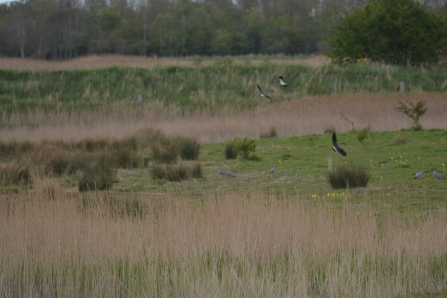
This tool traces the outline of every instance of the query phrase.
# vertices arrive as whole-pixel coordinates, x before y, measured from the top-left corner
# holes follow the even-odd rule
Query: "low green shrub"
[[[347,188],[366,187],[370,177],[368,173],[366,168],[359,166],[350,166],[343,164],[338,165],[336,170],[329,171],[327,177],[328,180],[332,188],[336,189],[343,188]]]
[[[254,140],[245,138],[243,139],[236,138],[234,142],[235,142],[235,147],[238,153],[240,152],[245,159],[249,159],[249,155],[256,150],[256,141]]]

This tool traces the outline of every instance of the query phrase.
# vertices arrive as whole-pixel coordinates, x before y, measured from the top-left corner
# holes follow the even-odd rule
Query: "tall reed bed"
[[[106,193],[93,193],[78,195],[57,192],[57,198],[49,198],[44,186],[39,186],[32,198],[2,198],[0,212],[0,289],[1,296],[133,297],[138,296],[163,297],[183,296],[188,297],[232,296],[263,297],[393,297],[445,291],[447,278],[445,270],[447,263],[447,212],[443,209],[427,211],[423,216],[401,218],[397,212],[381,213],[369,206],[317,204],[304,202],[299,196],[277,195],[249,190],[242,192],[216,192],[205,194],[199,198],[192,198],[181,194],[162,198],[149,194],[132,197],[114,197]],[[47,181],[43,181],[44,185],[52,185]]]

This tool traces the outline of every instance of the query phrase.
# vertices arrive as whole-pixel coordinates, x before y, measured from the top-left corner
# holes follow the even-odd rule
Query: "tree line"
[[[0,5],[0,55],[14,57],[29,57],[49,59],[68,59],[84,55],[113,53],[148,56],[233,55],[258,54],[280,54],[291,55],[315,53],[322,50],[322,40],[341,10],[349,10],[360,5],[364,5],[367,0],[175,0],[21,0]],[[441,0],[428,0],[423,3],[435,11],[446,13],[447,5]]]

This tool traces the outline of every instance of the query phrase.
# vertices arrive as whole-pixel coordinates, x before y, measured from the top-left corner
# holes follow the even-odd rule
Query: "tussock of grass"
[[[98,160],[92,161],[93,164],[87,164],[83,170],[81,176],[78,181],[78,188],[80,192],[84,191],[105,190],[111,188],[114,182],[116,174],[116,170],[115,165],[113,158],[109,155],[103,154],[105,155],[100,156]]]
[[[172,181],[179,182],[193,178],[203,178],[203,172],[202,167],[200,163],[197,163],[191,166],[183,164],[174,165],[170,165],[154,164],[151,171],[153,179]]]
[[[30,169],[29,165],[23,162],[11,162],[13,163],[6,164],[0,167],[0,179],[1,185],[5,186],[14,185],[20,185],[27,184],[32,182],[32,178]]]
[[[197,160],[199,156],[200,148],[200,143],[196,138],[192,137],[178,137],[177,140],[179,148],[180,156],[183,160]]]
[[[366,168],[359,166],[351,166],[343,164],[339,164],[335,170],[329,171],[327,177],[330,184],[332,188],[336,189],[343,188],[347,188],[366,187],[370,178]]]

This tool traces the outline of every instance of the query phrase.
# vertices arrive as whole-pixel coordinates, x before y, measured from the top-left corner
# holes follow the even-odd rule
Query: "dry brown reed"
[[[24,59],[18,58],[0,58],[0,68],[14,70],[32,70],[36,71],[47,70],[86,70],[91,69],[106,68],[114,66],[121,66],[143,68],[151,69],[157,67],[165,67],[174,65],[179,66],[195,66],[194,59],[190,58],[159,58],[135,56],[111,55],[91,55],[65,61],[50,61],[28,58]],[[326,56],[314,56],[306,59],[270,59],[268,63],[283,64],[291,65],[289,64],[312,66],[319,66],[329,62]],[[203,61],[199,64],[203,66],[215,64],[215,59],[208,59]],[[261,65],[265,60],[255,59],[250,61],[250,65]],[[246,64],[248,60],[235,59],[232,63],[239,64]]]
[[[178,109],[149,106],[136,108],[110,107],[106,110],[88,111],[77,113],[36,111],[25,114],[14,114],[9,117],[4,117],[0,132],[3,141],[24,140],[35,142],[42,140],[53,140],[76,141],[88,138],[96,139],[107,138],[118,139],[132,136],[139,130],[149,127],[160,130],[168,135],[183,135],[197,138],[201,143],[207,143],[228,140],[238,137],[258,138],[261,131],[267,131],[274,126],[278,136],[283,137],[323,133],[327,127],[333,127],[339,132],[362,128],[370,125],[376,131],[397,130],[411,127],[412,121],[405,115],[394,110],[399,101],[406,100],[414,101],[425,100],[429,109],[420,121],[425,129],[436,128],[447,129],[447,102],[444,94],[421,93],[419,94],[356,94],[325,96],[299,99],[288,102],[262,106],[253,111],[241,112],[230,109],[222,109],[219,113],[202,111],[185,115]]]
[[[298,297],[404,297],[416,293],[435,292],[446,287],[445,269],[447,245],[447,210],[431,210],[423,216],[403,219],[396,211],[378,215],[372,206],[307,203],[298,196],[280,196],[252,191],[244,193],[209,193],[197,201],[178,195],[161,199],[148,195],[141,195],[137,198],[122,198],[121,200],[139,200],[140,217],[111,208],[109,195],[98,193],[59,197],[55,200],[47,200],[47,191],[36,191],[34,198],[26,201],[2,196],[0,203],[0,263],[0,296],[64,296],[113,297],[124,296],[191,297],[230,296],[267,297],[289,296]]]

